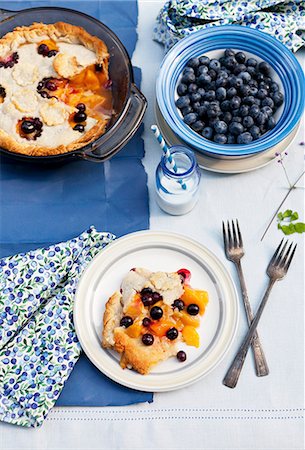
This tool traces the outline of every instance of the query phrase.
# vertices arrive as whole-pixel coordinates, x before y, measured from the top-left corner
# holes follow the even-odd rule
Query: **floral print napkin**
[[[252,27],[265,32],[277,38],[291,50],[296,51],[305,44],[305,0],[286,1],[280,0],[252,0],[248,1],[210,0],[169,0],[162,9],[159,14],[154,30],[154,39],[164,44],[167,51],[179,40],[191,33],[208,27],[231,24],[238,24]]]
[[[59,396],[66,381],[80,355],[81,350],[73,324],[73,301],[80,276],[93,257],[115,238],[113,234],[97,232],[93,227],[75,239],[45,248],[5,258],[0,261],[0,420],[14,424],[30,427],[40,426]]]

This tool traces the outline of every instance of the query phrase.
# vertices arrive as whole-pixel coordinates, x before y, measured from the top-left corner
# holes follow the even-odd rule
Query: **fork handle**
[[[265,376],[269,374],[269,370],[268,366],[262,346],[256,329],[251,343],[254,358],[256,374],[258,377]],[[240,261],[236,263],[236,266],[240,283],[241,291],[245,309],[249,327],[253,319],[253,314],[248,296],[248,294],[244,277],[241,263]]]
[[[234,359],[223,380],[223,384],[228,387],[233,388],[236,386],[242,369],[246,356],[254,334],[268,299],[273,286],[276,280],[274,279],[270,279],[269,284],[266,291],[264,296],[260,304],[257,312],[255,317],[251,323],[250,327]]]

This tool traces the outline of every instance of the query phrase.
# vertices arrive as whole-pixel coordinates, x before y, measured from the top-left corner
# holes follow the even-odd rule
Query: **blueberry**
[[[252,105],[255,103],[255,97],[250,95],[246,97],[243,100],[244,104],[251,106]]]
[[[275,117],[269,117],[269,118],[267,122],[267,129],[269,130],[274,128],[276,124],[276,122],[274,118]]]
[[[247,67],[247,72],[249,73],[251,77],[254,77],[256,72],[256,69],[254,67],[250,66]]]
[[[201,56],[199,59],[199,63],[202,65],[209,65],[210,61],[209,57],[205,56]]]
[[[246,65],[252,67],[256,67],[257,65],[257,60],[254,58],[250,58],[246,61]]]
[[[232,72],[236,75],[237,75],[242,72],[247,70],[247,67],[243,64],[237,64],[235,68],[234,67],[234,72]]]
[[[282,105],[284,100],[284,98],[283,94],[279,91],[275,91],[272,95],[272,98],[274,102],[274,105],[278,107]]]
[[[209,66],[201,65],[203,66],[199,66],[199,68],[197,70],[197,74],[198,76],[202,74],[207,74],[208,70],[209,70],[208,67]]]
[[[80,111],[74,114],[74,118],[73,118],[76,123],[84,122],[87,118],[87,114],[83,112]]]
[[[201,74],[198,78],[198,83],[200,86],[204,86],[210,83],[212,80],[210,76],[211,75],[205,74]]]
[[[227,142],[227,138],[225,134],[218,134],[218,133],[214,135],[214,142],[218,143],[219,144],[226,144]]]
[[[202,96],[200,97],[204,97],[205,92],[206,92],[204,88],[200,87],[202,88],[198,88],[197,92]]]
[[[258,139],[260,136],[261,135],[259,127],[258,127],[255,125],[253,125],[249,130],[249,131],[251,134],[254,140]]]
[[[201,105],[197,110],[196,112],[198,115],[198,116],[202,118],[202,117],[206,116],[207,108],[205,105]]]
[[[270,91],[273,92],[279,91],[279,86],[276,82],[272,82],[270,85]]]
[[[220,107],[223,112],[227,112],[231,110],[230,102],[229,100],[225,100],[221,103]],[[227,94],[228,96],[228,91]]]
[[[210,103],[210,108],[207,109],[207,115],[209,118],[213,118],[218,117],[218,116],[220,113],[220,108],[216,106],[214,106],[211,104]]]
[[[210,69],[208,72],[208,74],[211,78],[212,80],[216,80],[217,76],[217,73],[214,69]]]
[[[258,116],[260,112],[260,108],[256,105],[252,105],[249,111],[249,115],[252,117],[254,117],[254,119]]]
[[[183,83],[180,83],[177,88],[177,93],[181,96],[185,94],[186,94],[186,93],[188,89],[187,85]]]
[[[39,55],[40,54],[45,56],[47,55],[49,51],[49,47],[45,44],[40,44],[38,47],[37,51]]]
[[[248,115],[249,113],[249,106],[245,105],[241,105],[240,109],[239,107],[239,112],[240,116],[244,117]]]
[[[245,63],[246,59],[246,55],[243,52],[239,51],[241,52],[237,52],[235,55],[235,59],[236,57],[237,62],[242,64]]]
[[[83,103],[78,103],[76,106],[76,110],[77,108],[80,112],[84,112],[86,109],[86,105]]]
[[[190,100],[189,96],[181,96],[181,97],[177,99],[175,103],[178,108],[181,109],[186,107],[190,105]]]
[[[226,94],[228,99],[230,99],[237,95],[237,91],[235,87],[230,87],[227,91],[227,93]]]
[[[222,101],[226,99],[226,95],[227,93],[225,88],[223,87],[219,87],[216,91],[216,98],[217,100]]]
[[[224,53],[225,57],[234,56],[235,56],[235,54],[234,50],[230,49],[226,49]]]
[[[232,118],[232,114],[228,111],[224,113],[223,116],[223,121],[227,123],[227,125],[230,121],[231,123]]]
[[[264,75],[262,73],[258,72],[256,72],[256,79],[258,82],[262,82],[264,79]]]
[[[163,316],[163,312],[162,308],[161,308],[157,306],[153,306],[150,311],[150,315],[153,320],[158,320]]]
[[[166,333],[166,337],[170,340],[175,340],[178,336],[178,330],[174,327],[170,328]]]
[[[194,112],[198,114],[198,112],[201,106],[201,104],[198,100],[196,103],[195,101],[192,105],[193,109]]]
[[[186,107],[181,109],[181,112],[183,116],[184,116],[192,112],[193,112],[193,108],[190,106],[186,106]]]
[[[262,105],[261,104],[261,100],[257,98],[254,98],[254,103],[252,103],[258,106]]]
[[[236,87],[234,88],[240,89],[241,87],[244,83],[241,77],[239,76],[241,75],[240,73],[238,77],[234,77],[231,82],[231,86]]]
[[[231,122],[231,124],[229,126],[229,130],[231,134],[236,135],[240,135],[244,130],[243,126],[240,123],[236,122]]]
[[[151,323],[151,319],[150,319],[147,317],[145,317],[142,321],[142,325],[147,328],[148,327],[149,327]]]
[[[195,93],[196,91],[197,93],[198,88],[197,84],[193,83],[192,83],[187,87],[186,85],[187,89],[187,92],[191,94]],[[181,95],[183,95],[182,93]]]
[[[191,102],[193,103],[197,102],[201,100],[201,95],[199,93],[195,92],[191,94],[190,97]],[[214,92],[214,96],[215,98],[215,94]],[[215,91],[210,91],[213,92]]]
[[[258,89],[258,83],[255,79],[251,79],[248,84],[250,87],[257,87]]]
[[[245,128],[249,128],[253,126],[254,124],[254,119],[250,116],[245,116],[242,123]]]
[[[216,96],[215,92],[214,90],[210,90],[206,92],[204,96],[204,100],[211,102],[215,100]]]
[[[185,115],[183,119],[186,124],[189,125],[193,124],[195,121],[196,123],[196,121],[198,117],[196,113],[190,113],[186,115]]]
[[[133,319],[129,316],[125,316],[121,319],[120,324],[120,326],[127,328],[133,324]]]
[[[185,67],[182,73],[184,75],[190,73],[194,73],[194,69],[190,67]]]
[[[34,122],[29,120],[23,120],[21,124],[21,128],[22,132],[26,134],[30,134],[34,132],[36,130]]]
[[[258,91],[257,87],[253,86],[252,87],[251,85],[249,94],[252,96],[256,96],[258,92]]]
[[[234,115],[236,116],[233,116],[231,122],[237,122],[241,124],[242,122],[242,117],[238,116],[240,115]],[[234,110],[237,111],[237,114],[238,114],[238,110]],[[234,111],[231,112],[234,114]]]
[[[192,315],[193,316],[198,315],[199,311],[199,308],[197,304],[190,304],[189,306],[188,304],[187,310],[188,314]]]
[[[258,67],[259,71],[265,75],[269,75],[271,72],[271,67],[267,62],[263,61],[262,62],[258,64],[260,65]]]
[[[178,361],[183,362],[185,362],[187,358],[186,353],[183,351],[179,351],[176,356],[178,360]]]
[[[263,106],[261,109],[261,111],[265,113],[265,115],[266,113],[268,117],[271,117],[273,113],[273,111],[271,107],[267,106]]]
[[[236,143],[236,139],[234,135],[229,134],[227,137],[227,143],[230,144],[234,144]]]
[[[184,309],[184,302],[180,299],[178,299],[173,302],[172,307],[173,309],[177,308],[180,311]]]
[[[183,83],[188,85],[189,84],[195,82],[196,78],[194,73],[192,72],[188,72],[182,76],[181,81]]]
[[[220,70],[221,65],[219,61],[217,59],[213,59],[210,61],[209,68],[212,69],[216,71]]]
[[[263,125],[268,119],[268,115],[263,112],[259,112],[259,113],[255,120],[258,125]]]
[[[202,131],[202,133],[201,133],[203,137],[209,140],[211,140],[213,136],[213,129],[210,127],[205,127]]]
[[[154,340],[154,338],[152,334],[146,333],[142,335],[142,341],[144,345],[149,346],[153,344]]]
[[[235,96],[231,99],[230,104],[232,109],[236,109],[240,107],[241,101],[240,97],[236,96]]]
[[[248,85],[244,85],[244,84],[239,88],[239,92],[241,96],[241,97],[245,97],[249,95],[250,93],[250,89],[252,88]]]
[[[73,127],[74,132],[75,131],[84,132],[85,128],[84,125],[83,125],[80,123],[79,123],[77,124]]]
[[[252,78],[249,72],[245,71],[239,74],[239,76],[243,81],[245,84],[249,83],[249,82]]]
[[[226,56],[225,60],[224,61],[224,65],[227,69],[232,70],[234,69],[237,64],[237,62],[235,58],[233,57],[235,56]]]
[[[216,88],[225,87],[227,85],[228,81],[227,82],[227,77],[219,76],[218,77],[215,82],[215,86]]]
[[[49,91],[53,91],[57,90],[57,87],[55,83],[51,81],[47,81],[45,85],[45,88],[49,90]]]
[[[204,127],[204,123],[202,121],[198,120],[191,125],[191,126],[194,131],[198,132],[202,131]]]
[[[241,134],[237,137],[237,143],[240,144],[248,144],[253,141],[253,137],[252,137],[251,133],[247,132],[245,132]]]
[[[193,68],[197,68],[199,66],[200,62],[199,63],[199,58],[195,57],[193,58],[192,58],[188,61],[187,66]]]
[[[227,123],[224,121],[217,120],[215,123],[214,130],[215,128],[216,133],[221,134],[225,134],[227,131]]]

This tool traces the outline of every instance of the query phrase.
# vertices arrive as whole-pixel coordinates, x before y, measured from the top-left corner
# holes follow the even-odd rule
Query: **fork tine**
[[[271,259],[268,266],[269,267],[273,264],[277,257],[281,247],[284,240],[284,238],[283,238],[280,243]]]
[[[227,226],[228,236],[228,240],[229,248],[232,247],[232,236],[231,232],[230,225],[229,221],[227,221]]]
[[[275,262],[273,263],[276,265],[280,265],[281,262],[284,254],[284,252],[287,246],[288,242],[288,241],[287,239],[283,246]]]
[[[288,260],[285,267],[284,268],[286,272],[286,274],[289,268],[294,255],[297,247],[297,244],[295,244],[295,246],[292,251]]]
[[[242,236],[240,231],[239,224],[238,220],[236,218],[237,230],[239,241],[240,246],[243,247],[243,243]]]
[[[225,252],[227,252],[228,243],[227,240],[227,235],[225,227],[224,221],[222,221],[222,225],[223,235],[224,244]]]
[[[292,247],[293,245],[292,241],[290,245],[288,248],[288,249],[285,254],[282,258],[280,262],[280,267],[282,267],[282,269],[285,265],[289,255]]]
[[[234,247],[238,247],[238,243],[236,229],[234,221],[232,219],[232,225],[233,239],[233,243]]]

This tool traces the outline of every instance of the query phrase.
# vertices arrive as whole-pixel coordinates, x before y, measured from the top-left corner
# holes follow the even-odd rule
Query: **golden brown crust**
[[[146,346],[141,342],[141,338],[132,338],[127,335],[122,327],[119,327],[114,330],[115,350],[121,354],[121,359],[120,364],[122,368],[129,367],[144,375],[149,373],[154,366],[160,362],[165,360],[176,353],[176,346],[174,342],[165,338],[161,338],[156,337],[152,346]]]
[[[35,23],[30,26],[17,27],[0,39],[0,58],[3,58],[15,51],[22,45],[28,43],[37,43],[45,39],[50,39],[56,42],[61,42],[84,45],[88,49],[96,53],[97,59],[97,63],[102,65],[106,74],[108,74],[109,52],[104,42],[95,36],[91,35],[81,27],[76,26],[62,22],[58,22],[54,24]],[[109,119],[105,117],[98,120],[98,123],[85,133],[78,139],[67,145],[60,145],[56,147],[49,147],[39,146],[28,143],[20,143],[3,130],[0,130],[0,146],[12,152],[32,156],[46,156],[62,154],[74,151],[83,147],[94,141],[105,132]]]
[[[122,308],[121,301],[122,297],[120,292],[116,291],[109,299],[106,305],[105,311],[103,319],[102,345],[105,348],[112,348],[114,344],[114,339],[113,332],[115,328],[119,326],[120,318],[122,314]]]

